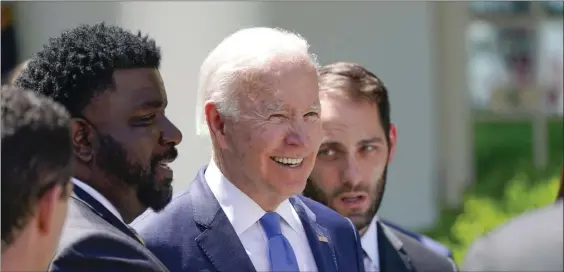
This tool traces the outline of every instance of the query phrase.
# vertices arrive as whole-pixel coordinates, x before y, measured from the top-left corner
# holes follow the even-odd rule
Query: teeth
[[[295,165],[300,164],[303,160],[303,158],[287,158],[277,157],[273,157],[273,159],[277,162],[288,165]]]

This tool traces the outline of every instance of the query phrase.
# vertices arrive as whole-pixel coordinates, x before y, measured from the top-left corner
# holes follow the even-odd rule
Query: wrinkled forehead
[[[319,108],[319,94],[318,81],[316,69],[312,66],[297,63],[292,65],[285,65],[278,67],[281,69],[273,69],[249,71],[239,79],[236,85],[237,96],[240,103],[247,106],[257,107],[265,111],[277,111],[289,106],[294,105],[298,107],[302,104],[306,104],[307,108],[312,104],[316,104]]]
[[[286,83],[288,78],[296,78],[300,76],[315,76],[316,82],[318,79],[317,74],[317,70],[313,62],[309,59],[302,57],[279,57],[277,58],[273,58],[255,67],[250,68],[245,71],[241,72],[238,82],[241,85],[248,86],[247,90],[255,90],[260,91],[261,87],[279,85]],[[259,88],[250,88],[255,86]]]

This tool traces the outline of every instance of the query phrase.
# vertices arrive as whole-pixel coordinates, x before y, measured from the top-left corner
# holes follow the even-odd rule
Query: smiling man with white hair
[[[251,28],[239,31],[229,36],[210,53],[201,66],[199,87],[198,133],[211,139],[213,149],[211,162],[201,169],[189,189],[177,196],[165,210],[159,213],[148,213],[135,220],[134,225],[148,246],[171,271],[364,271],[359,236],[351,221],[321,204],[301,196],[314,163],[322,136],[316,56],[310,53],[307,41],[298,35],[281,29],[263,28]]]

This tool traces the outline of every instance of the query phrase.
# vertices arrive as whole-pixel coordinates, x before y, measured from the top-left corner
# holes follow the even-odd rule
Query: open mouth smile
[[[296,158],[278,157],[271,157],[272,160],[281,165],[294,168],[294,167],[298,167],[301,166],[304,159],[305,158]]]

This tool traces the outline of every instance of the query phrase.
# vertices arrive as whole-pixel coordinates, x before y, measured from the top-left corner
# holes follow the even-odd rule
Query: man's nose
[[[351,156],[349,156],[346,160],[344,164],[343,175],[343,182],[346,183],[350,184],[353,188],[360,184],[362,179],[361,180],[361,175],[358,166],[358,164],[355,158]]]
[[[285,138],[286,144],[294,146],[304,146],[306,143],[309,136],[304,124],[300,123],[296,123],[298,124],[294,124]]]
[[[165,145],[169,144],[178,145],[182,140],[182,134],[178,128],[167,118],[164,119],[166,119],[162,132],[162,144]]]

